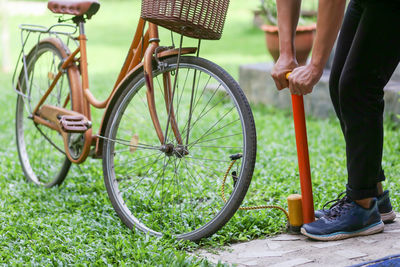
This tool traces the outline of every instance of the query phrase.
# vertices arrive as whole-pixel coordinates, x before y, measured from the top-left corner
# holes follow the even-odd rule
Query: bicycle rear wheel
[[[248,189],[254,168],[256,153],[256,132],[251,109],[241,89],[231,76],[214,63],[201,58],[185,56],[181,60],[178,71],[176,57],[165,59],[166,69],[154,71],[155,101],[160,122],[163,129],[167,133],[165,145],[161,146],[150,116],[146,98],[145,78],[142,73],[133,77],[126,85],[112,107],[112,112],[105,131],[103,151],[103,169],[106,188],[114,208],[121,219],[130,228],[135,227],[143,231],[160,236],[164,234],[173,235],[181,239],[198,240],[214,233],[230,219],[239,207]],[[176,82],[172,109],[166,108],[163,75],[170,74],[172,86]],[[233,170],[236,172],[227,179],[224,192],[227,202],[221,198],[221,188],[223,177],[231,162],[230,157],[236,153],[244,156],[235,163]],[[178,142],[171,125],[167,125],[169,110],[173,110],[175,119],[181,135],[182,143]]]
[[[35,123],[32,119],[31,115],[36,105],[52,83],[57,73],[63,58],[62,56],[65,51],[61,51],[51,40],[46,40],[37,44],[28,55],[26,59],[27,73],[26,77],[23,68],[19,77],[19,89],[26,97],[19,94],[17,99],[16,112],[16,137],[18,153],[22,169],[27,179],[38,185],[49,187],[62,184],[69,170],[71,163],[64,152],[64,145],[61,135],[56,131]],[[63,73],[54,89],[48,97],[44,104],[46,104],[71,109],[71,101],[66,101],[69,97],[71,92],[67,73]]]

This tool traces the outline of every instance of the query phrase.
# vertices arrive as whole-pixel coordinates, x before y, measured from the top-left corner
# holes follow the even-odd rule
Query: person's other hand
[[[323,72],[323,68],[316,67],[310,64],[303,66],[294,69],[288,78],[289,87],[291,94],[300,95],[305,95],[311,93],[315,84],[319,81],[321,77]]]
[[[275,83],[278,90],[281,90],[289,87],[289,82],[286,77],[286,74],[299,66],[295,58],[282,55],[281,55],[274,66],[273,71],[272,69],[271,75]]]

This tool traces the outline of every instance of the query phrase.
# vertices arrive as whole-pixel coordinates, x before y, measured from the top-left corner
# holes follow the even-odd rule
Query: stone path
[[[271,238],[256,240],[250,242],[234,244],[219,251],[215,254],[202,250],[196,252],[196,255],[203,257],[214,263],[222,262],[239,266],[272,266],[277,267],[306,266],[348,266],[373,260],[400,253],[400,214],[397,214],[397,220],[393,223],[385,225],[385,229],[383,233],[363,237],[359,237],[330,242],[313,241],[301,235],[282,234]]]

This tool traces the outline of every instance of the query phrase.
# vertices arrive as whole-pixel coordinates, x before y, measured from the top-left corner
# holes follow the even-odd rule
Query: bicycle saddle
[[[48,9],[54,13],[61,14],[66,14],[78,16],[86,15],[88,19],[89,18],[90,18],[95,14],[96,14],[100,7],[100,4],[98,0],[50,0],[52,1],[48,1]]]

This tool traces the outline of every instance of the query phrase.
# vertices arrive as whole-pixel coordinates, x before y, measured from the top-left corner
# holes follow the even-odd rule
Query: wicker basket
[[[217,40],[221,38],[221,36],[229,4],[229,0],[142,0],[142,4],[141,17],[148,21],[189,37],[201,39]]]

